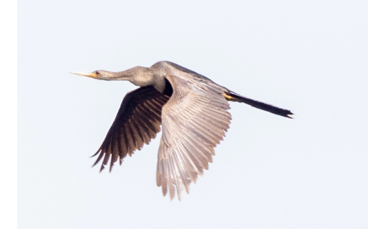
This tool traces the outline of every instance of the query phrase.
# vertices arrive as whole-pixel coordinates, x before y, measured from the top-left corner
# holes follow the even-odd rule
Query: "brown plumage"
[[[230,109],[228,101],[242,102],[257,108],[282,116],[290,118],[293,112],[247,98],[235,93],[203,76],[195,72],[168,61],[161,61],[148,68],[138,67],[115,73],[101,70],[90,73],[73,73],[103,80],[126,80],[141,87],[125,95],[118,113],[100,148],[94,156],[98,155],[95,165],[102,159],[101,172],[110,160],[110,170],[119,158],[120,165],[127,154],[132,155],[135,150],[139,149],[153,139],[160,130],[161,123],[163,131],[159,149],[156,176],[157,185],[161,187],[164,195],[169,194],[172,200],[177,192],[179,200],[183,190],[189,191],[190,182],[195,182],[198,176],[203,174],[203,169],[208,169],[208,165],[215,154],[214,148],[223,138],[230,124],[231,116],[227,109]]]

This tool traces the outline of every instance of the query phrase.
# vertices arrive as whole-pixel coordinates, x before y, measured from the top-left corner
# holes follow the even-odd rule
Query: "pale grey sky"
[[[18,8],[18,228],[91,228],[309,228],[368,228],[368,148],[367,144],[368,128],[368,67],[368,1],[362,1],[192,1],[45,1],[29,1],[19,0]],[[98,149],[114,118],[124,95],[136,87],[127,82],[106,82],[70,75],[69,71],[92,71],[98,69],[117,71],[137,66],[149,66],[160,60],[170,60],[202,74],[242,95],[292,110],[296,115],[294,120],[283,118],[237,103],[231,104],[232,122],[226,137],[216,149],[215,161],[196,184],[192,184],[189,195],[184,195],[181,202],[164,197],[155,183],[156,161],[160,135],[147,146],[125,160],[122,166],[115,166],[112,173],[90,167],[96,158],[89,158]]]

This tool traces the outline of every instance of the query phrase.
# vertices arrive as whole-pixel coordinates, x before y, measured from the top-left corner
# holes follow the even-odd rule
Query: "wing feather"
[[[151,139],[153,139],[160,130],[161,120],[161,111],[164,104],[168,101],[169,97],[159,92],[153,86],[148,86],[139,88],[127,94],[123,100],[117,115],[101,146],[94,156],[98,154],[97,159],[93,166],[103,159],[100,171],[102,171],[109,161],[110,159],[110,171],[117,160],[119,159],[119,163],[121,164],[126,155],[132,155],[136,149],[141,149],[144,143],[148,144]]]
[[[198,77],[195,72],[185,72],[176,70],[175,66],[171,66],[171,69],[166,77],[173,89],[173,93],[170,99],[164,106],[162,112],[162,130],[163,132],[159,150],[157,166],[157,174],[156,181],[158,186],[162,188],[163,194],[166,195],[168,191],[171,199],[173,199],[176,193],[180,200],[183,189],[188,193],[191,182],[195,182],[198,176],[203,174],[203,170],[208,168],[210,162],[212,162],[212,156],[215,155],[214,148],[223,138],[230,124],[231,116],[228,110],[230,105],[222,95],[226,89],[205,78]]]

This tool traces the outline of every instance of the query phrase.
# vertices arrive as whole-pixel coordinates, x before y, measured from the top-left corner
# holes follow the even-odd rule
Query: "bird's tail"
[[[229,101],[242,102],[262,110],[267,111],[274,114],[289,118],[293,118],[290,116],[294,114],[289,110],[284,109],[280,108],[261,102],[244,97],[229,90],[228,92],[225,92],[223,96]]]

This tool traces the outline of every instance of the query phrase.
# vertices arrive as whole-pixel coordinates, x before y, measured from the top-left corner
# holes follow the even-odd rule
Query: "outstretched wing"
[[[171,200],[173,199],[176,191],[179,199],[183,190],[189,191],[189,186],[191,182],[195,182],[198,176],[203,174],[203,169],[208,169],[208,163],[212,161],[212,156],[215,155],[214,148],[223,138],[229,126],[231,115],[227,110],[231,107],[223,96],[224,88],[218,85],[194,72],[185,72],[172,65],[171,73],[166,78],[171,83],[173,90],[173,94],[162,110],[162,128],[163,132],[158,155],[157,174],[156,180],[159,187],[161,186],[165,196],[169,190]]]
[[[120,108],[116,117],[101,146],[94,156],[98,154],[98,157],[93,166],[97,164],[104,157],[100,171],[102,171],[110,159],[110,172],[118,158],[121,165],[124,157],[128,154],[131,156],[136,149],[140,150],[144,143],[148,144],[151,139],[155,138],[156,134],[160,131],[161,119],[161,113],[163,105],[168,101],[169,97],[159,92],[153,86],[149,86],[139,88],[127,94],[123,100]]]

